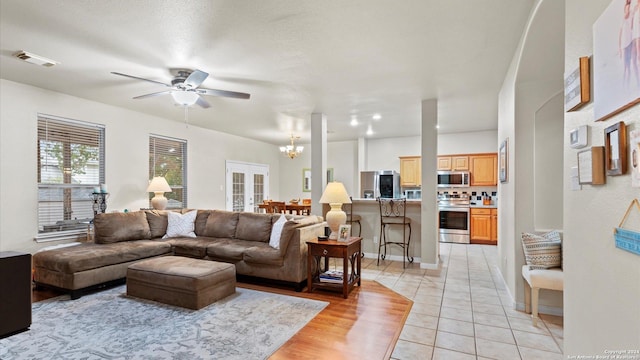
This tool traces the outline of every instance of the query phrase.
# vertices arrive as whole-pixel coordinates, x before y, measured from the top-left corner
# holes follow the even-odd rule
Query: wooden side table
[[[333,240],[319,241],[315,239],[307,242],[308,248],[308,282],[307,291],[311,292],[315,289],[341,290],[344,298],[348,298],[348,294],[354,287],[356,283],[361,287],[361,243],[362,237],[351,237],[347,242],[340,242]],[[336,283],[320,282],[320,273],[328,270],[328,258],[343,258],[343,279],[342,284]],[[320,264],[321,258],[324,258],[324,267],[321,268]]]

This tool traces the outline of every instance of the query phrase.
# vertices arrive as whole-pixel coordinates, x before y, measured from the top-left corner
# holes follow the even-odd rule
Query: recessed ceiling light
[[[369,124],[369,126],[366,132],[366,135],[373,135],[373,131],[371,126]]]
[[[439,129],[441,127],[438,125],[436,125],[436,129]]]
[[[358,121],[356,117],[352,117],[351,122],[350,120],[350,125],[355,127],[356,126],[358,125]]]
[[[60,63],[50,59],[31,53],[24,51],[20,51],[16,53],[15,52],[14,56],[22,60],[32,64],[48,67],[51,67]]]
[[[377,113],[375,114],[371,117],[375,120],[379,120],[381,119],[381,115]]]

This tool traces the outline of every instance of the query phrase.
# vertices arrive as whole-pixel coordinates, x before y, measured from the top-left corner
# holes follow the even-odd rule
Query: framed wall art
[[[499,149],[498,158],[498,167],[499,179],[501,183],[506,183],[508,180],[508,137],[501,144]]]
[[[632,183],[632,187],[640,187],[640,129],[630,131],[630,149],[631,167]]]
[[[600,185],[605,184],[604,157],[604,147],[600,146],[596,146],[583,151],[578,152],[578,168],[579,184],[583,184]]]
[[[311,192],[311,169],[309,168],[304,168],[302,171],[302,191],[305,192]],[[328,168],[327,171],[327,183],[332,182],[334,178],[334,169],[332,168]]]
[[[598,121],[604,120],[640,102],[640,60],[637,56],[632,39],[631,24],[636,2],[624,0],[613,0],[593,25],[593,46],[594,50],[593,59],[594,118]]]
[[[626,130],[626,126],[624,122],[619,122],[610,126],[605,129],[605,155],[606,173],[610,176],[622,175],[626,173],[627,169],[627,150],[626,145],[627,141]]]
[[[590,60],[588,56],[579,58],[579,66],[565,75],[564,83],[565,89],[565,97],[564,101],[565,105],[565,111],[575,111],[590,101]]]

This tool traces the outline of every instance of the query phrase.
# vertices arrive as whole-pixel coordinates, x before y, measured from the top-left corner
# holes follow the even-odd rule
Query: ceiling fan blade
[[[113,74],[121,76],[135,79],[149,82],[161,85],[168,87],[171,87],[172,85],[167,84],[157,81],[143,78],[125,74],[117,72],[110,72]]]
[[[196,104],[205,109],[210,107],[210,105],[203,97],[199,96],[197,102],[196,100]]]
[[[166,90],[168,91],[157,92],[133,97],[133,99],[141,99],[146,98],[153,97],[166,94],[170,94],[171,92],[171,90]]]
[[[251,94],[238,92],[222,90],[210,89],[196,89],[196,93],[203,95],[215,96],[235,98],[244,99],[249,99]]]
[[[203,83],[209,75],[208,73],[201,71],[196,69],[185,79],[184,84],[185,85],[195,89]]]

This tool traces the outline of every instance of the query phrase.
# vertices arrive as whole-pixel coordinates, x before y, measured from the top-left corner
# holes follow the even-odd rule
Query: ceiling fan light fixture
[[[192,91],[179,90],[171,91],[171,95],[176,103],[183,106],[191,106],[195,104],[200,96],[196,92]]]

